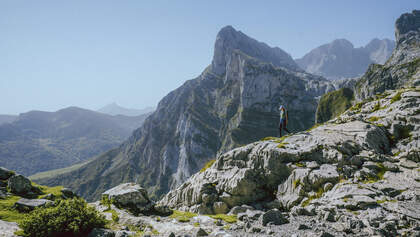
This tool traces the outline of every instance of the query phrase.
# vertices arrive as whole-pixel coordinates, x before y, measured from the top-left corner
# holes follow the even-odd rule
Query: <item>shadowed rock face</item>
[[[368,69],[361,79],[356,83],[355,90],[355,95],[356,99],[361,100],[365,99],[375,94],[383,92],[388,89],[395,89],[420,85],[420,12],[416,10],[411,13],[404,14],[398,18],[395,25],[396,29],[396,47],[388,61],[383,65],[374,64],[370,65]]]
[[[308,72],[325,77],[331,80],[356,77],[361,76],[365,71],[371,63],[384,64],[391,54],[393,49],[395,48],[395,42],[387,39],[380,40],[378,39],[374,39],[368,43],[365,47],[355,48],[352,43],[345,39],[337,39],[330,43],[326,44],[314,49],[303,57],[295,60],[299,66]]]
[[[215,45],[215,54],[212,64],[197,78],[186,82],[180,87],[170,93],[161,100],[155,112],[149,116],[142,127],[134,132],[132,136],[118,149],[107,154],[72,173],[38,182],[49,184],[67,184],[88,199],[97,198],[104,190],[120,183],[137,181],[140,185],[148,189],[151,197],[158,197],[176,187],[201,168],[208,161],[215,158],[217,154],[241,145],[250,143],[267,136],[276,136],[278,132],[279,113],[278,108],[280,104],[285,105],[289,112],[290,121],[289,128],[293,131],[300,131],[313,125],[318,96],[334,88],[327,80],[301,71],[286,53],[277,48],[272,48],[249,37],[231,27],[225,27],[219,32]]]

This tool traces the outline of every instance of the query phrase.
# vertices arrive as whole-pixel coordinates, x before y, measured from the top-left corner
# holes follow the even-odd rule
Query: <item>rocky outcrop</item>
[[[367,44],[365,47],[355,48],[352,43],[345,39],[337,39],[330,43],[317,47],[303,57],[295,60],[299,66],[308,72],[325,77],[331,80],[337,80],[345,78],[352,78],[361,76],[365,72],[369,65],[373,63],[378,64],[384,64],[391,54],[395,46],[395,42],[388,39],[378,40],[380,39],[374,39]]]
[[[267,46],[230,27],[225,27],[218,34],[215,45],[213,63],[197,78],[189,81],[163,98],[154,113],[149,117],[141,128],[135,131],[128,141],[119,148],[111,151],[73,172],[46,180],[41,180],[42,184],[68,186],[90,200],[99,198],[100,194],[107,189],[121,183],[136,182],[147,189],[151,198],[159,197],[180,184],[203,167],[205,163],[222,153],[236,147],[256,141],[264,137],[278,135],[279,107],[280,103],[288,108],[290,120],[289,129],[293,131],[301,131],[313,125],[318,96],[336,88],[332,84],[323,78],[306,73],[299,69],[290,57],[280,49]]]
[[[212,166],[205,171],[194,175],[178,188],[168,193],[159,203],[181,210],[213,214],[214,210],[214,203],[224,202],[232,210],[238,210],[244,203],[258,209],[265,211],[277,208],[285,215],[292,215],[295,222],[306,224],[303,220],[318,218],[324,223],[331,223],[330,227],[353,235],[379,234],[392,230],[400,234],[406,231],[416,231],[420,223],[420,203],[418,197],[420,189],[418,174],[416,170],[420,168],[418,161],[420,146],[420,112],[420,88],[389,91],[382,95],[365,101],[352,107],[337,118],[305,132],[300,132],[284,138],[269,138],[265,141],[256,142],[220,155]],[[396,99],[397,93],[401,97]]]
[[[148,213],[152,211],[154,203],[149,199],[148,195],[146,190],[138,185],[133,183],[126,183],[117,186],[107,191],[102,194],[102,201],[111,203],[120,208],[124,208],[134,213]]]
[[[411,87],[420,85],[420,29],[418,26],[420,23],[420,11],[414,10],[413,12],[404,14],[398,18],[395,25],[396,31],[396,47],[388,61],[383,65],[374,64],[370,66],[364,75],[357,83],[355,87],[355,97],[360,101],[365,99],[375,94],[382,93],[386,90]]]

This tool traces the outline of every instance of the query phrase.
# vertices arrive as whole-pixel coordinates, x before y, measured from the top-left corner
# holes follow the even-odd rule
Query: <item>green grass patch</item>
[[[32,183],[33,186],[40,188],[40,189],[44,194],[41,195],[37,198],[45,198],[48,194],[52,194],[55,198],[55,199],[60,198],[62,198],[62,194],[61,191],[63,188],[63,186],[57,186],[51,187],[35,184],[37,183]]]
[[[189,222],[191,218],[192,218],[198,215],[196,213],[188,212],[184,212],[176,210],[173,210],[173,214],[168,217],[175,219],[180,222]]]
[[[360,111],[362,107],[365,103],[366,102],[360,102],[354,105],[350,108],[350,111],[356,112],[360,112]]]
[[[400,91],[395,94],[397,95],[394,95],[391,99],[391,104],[395,102],[400,100],[401,98],[402,91]]]
[[[379,120],[380,118],[376,116],[373,116],[369,118],[368,121],[373,122],[375,122]]]
[[[209,168],[215,163],[216,159],[215,159],[208,161],[200,171],[200,173],[204,172]]]
[[[298,162],[294,164],[298,167],[302,167],[300,168],[305,167],[307,166],[305,164],[301,162]]]
[[[358,216],[359,214],[360,216],[360,212],[349,209],[346,209],[346,210],[354,215]]]
[[[210,217],[214,219],[219,219],[224,221],[228,223],[236,223],[237,221],[237,215],[218,214],[216,215],[207,215]]]
[[[277,144],[277,148],[284,149],[285,149],[287,144],[290,144],[286,142],[283,142],[281,143],[278,145]]]
[[[0,219],[5,221],[12,222],[16,222],[20,220],[24,217],[24,213],[20,213],[13,207],[14,205],[21,197],[12,195],[4,199],[0,199]]]

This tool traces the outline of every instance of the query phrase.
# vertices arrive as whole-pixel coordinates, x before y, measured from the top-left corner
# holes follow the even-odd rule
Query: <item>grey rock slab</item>
[[[402,214],[409,217],[413,218],[419,221],[420,221],[420,202],[416,201],[411,201],[413,202],[386,202],[381,205],[387,210],[396,213]]]
[[[50,205],[54,204],[53,203],[52,201],[45,199],[31,199],[21,198],[14,204],[16,208],[17,209],[21,211],[29,211],[33,210],[38,207],[42,207]]]
[[[18,226],[18,224],[14,222],[9,222],[1,220],[0,221],[0,236],[5,237],[16,237],[18,236],[13,233],[20,229]]]
[[[337,171],[337,167],[333,165],[328,164],[324,164],[320,166],[320,169],[314,170],[309,174],[309,178],[308,179],[310,184],[314,186],[314,189],[327,182],[334,183],[338,182],[339,178],[339,175]]]

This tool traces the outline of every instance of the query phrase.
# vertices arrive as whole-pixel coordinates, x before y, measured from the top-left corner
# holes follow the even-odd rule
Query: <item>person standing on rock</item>
[[[282,129],[283,129],[288,133],[290,133],[288,129],[286,128],[288,120],[288,113],[283,105],[280,105],[279,109],[280,111],[280,115],[279,132],[279,137],[283,136],[282,135]]]

